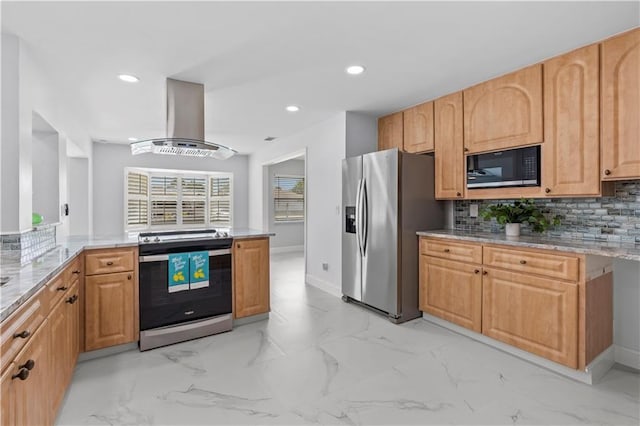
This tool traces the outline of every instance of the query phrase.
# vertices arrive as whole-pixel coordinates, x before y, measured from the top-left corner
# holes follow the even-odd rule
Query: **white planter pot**
[[[506,225],[505,223],[505,228],[506,236],[509,237],[515,237],[520,236],[520,228],[521,224],[519,223],[507,223]]]

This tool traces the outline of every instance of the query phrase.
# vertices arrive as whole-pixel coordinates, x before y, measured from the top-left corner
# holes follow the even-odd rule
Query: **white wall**
[[[274,222],[274,215],[273,190],[273,176],[278,175],[305,176],[305,160],[293,159],[270,165],[268,168],[269,179],[265,182],[268,193],[268,230],[277,234],[272,237],[270,243],[272,248],[293,247],[302,247],[304,243],[304,221],[288,222]]]
[[[335,293],[340,291],[341,279],[341,161],[345,157],[346,131],[345,112],[340,112],[331,118],[308,128],[294,135],[276,140],[250,156],[249,165],[249,204],[250,208],[249,225],[256,228],[262,227],[265,217],[268,217],[268,203],[264,197],[263,172],[264,165],[274,163],[292,153],[306,150],[306,193],[307,197],[306,240],[306,282],[325,288]],[[328,263],[328,270],[323,270],[322,263]]]
[[[58,154],[59,146],[59,137],[57,133],[46,133],[34,132],[32,135],[32,181],[33,185],[32,192],[32,205],[33,211],[44,215],[44,223],[54,223],[59,222],[60,218],[59,208],[60,194],[59,161]]]
[[[357,156],[376,151],[377,149],[377,118],[365,114],[347,111],[346,114],[346,156],[349,157]]]
[[[233,226],[237,228],[247,227],[248,221],[247,172],[248,160],[246,156],[238,155],[226,160],[218,160],[167,155],[147,154],[132,156],[129,145],[94,143],[93,150],[93,235],[116,235],[124,233],[124,167],[136,167],[204,171],[210,171],[229,172],[233,173]]]
[[[68,158],[68,200],[70,212],[69,219],[69,235],[88,235],[90,230],[89,223],[89,162],[87,158]]]

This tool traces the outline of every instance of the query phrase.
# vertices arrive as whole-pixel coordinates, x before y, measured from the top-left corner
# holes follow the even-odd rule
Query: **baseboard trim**
[[[614,345],[615,350],[614,354],[616,362],[622,365],[633,368],[640,371],[640,352],[635,350],[630,349],[619,345]]]
[[[323,280],[309,274],[306,274],[305,279],[306,284],[310,285],[332,295],[337,297],[341,297],[342,293],[340,288],[336,287],[329,282]]]
[[[235,327],[244,325],[269,319],[269,312],[266,313],[260,314],[259,314],[247,317],[233,319],[233,326]]]
[[[87,352],[80,353],[78,357],[78,362],[82,362],[87,361],[94,359],[108,356],[116,354],[133,350],[139,350],[138,346],[138,342],[128,343],[105,348],[91,351]]]
[[[602,376],[604,376],[614,364],[614,347],[611,346],[597,357],[588,365],[584,371],[573,369],[520,349],[485,336],[429,314],[423,313],[423,318],[427,321],[482,343],[546,369],[577,381],[591,385],[598,382]]]
[[[299,245],[295,246],[273,247],[270,248],[270,253],[273,254],[287,253],[294,252],[299,252],[304,251],[304,245]]]

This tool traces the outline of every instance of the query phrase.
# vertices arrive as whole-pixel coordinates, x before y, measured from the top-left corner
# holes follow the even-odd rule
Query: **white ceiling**
[[[639,2],[531,2],[283,2],[279,3],[263,2],[2,2],[2,31],[16,34],[28,44],[56,87],[62,105],[75,109],[92,138],[125,143],[129,136],[148,138],[165,135],[165,77],[205,83],[206,94],[206,139],[225,144],[246,154],[268,143],[262,140],[268,136],[285,137],[340,111],[349,110],[381,115],[451,92],[638,25],[640,10]],[[367,66],[367,72],[358,78],[344,74],[344,67],[355,62]],[[131,73],[142,78],[138,84],[124,84],[115,77],[120,73]],[[300,105],[302,110],[294,115],[283,110],[286,104]]]

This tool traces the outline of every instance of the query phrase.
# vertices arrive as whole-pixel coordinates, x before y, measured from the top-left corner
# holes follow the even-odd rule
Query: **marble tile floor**
[[[57,420],[59,425],[190,425],[305,425],[309,424],[396,425],[467,424],[472,425],[585,425],[640,425],[640,374],[615,368],[595,387],[578,383],[499,351],[418,319],[398,326],[375,314],[305,284],[302,254],[272,255],[272,312],[269,320],[238,327],[231,332],[145,352],[131,351],[78,364],[68,393]]]

